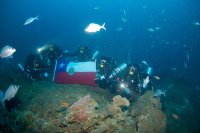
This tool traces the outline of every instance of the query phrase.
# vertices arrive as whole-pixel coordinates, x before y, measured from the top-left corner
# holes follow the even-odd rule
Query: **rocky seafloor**
[[[76,133],[87,132],[98,132],[96,133],[105,132],[146,132],[159,133],[165,131],[166,123],[166,118],[164,114],[161,110],[161,103],[158,99],[153,98],[152,92],[147,92],[136,101],[130,104],[128,100],[118,95],[112,98],[112,96],[105,90],[98,88],[80,85],[60,85],[46,81],[43,82],[35,83],[31,85],[21,85],[18,93],[16,98],[20,99],[20,103],[16,109],[11,112],[7,112],[6,110],[1,108],[1,118],[7,125],[11,127],[13,131],[18,132],[50,132],[54,133],[59,132],[72,132]]]
[[[14,99],[6,106],[12,106],[11,110],[6,110],[6,108],[0,107],[0,132],[41,133],[120,133],[159,133],[179,131],[196,131],[199,129],[191,130],[195,128],[189,126],[187,127],[186,121],[191,121],[191,117],[195,116],[194,111],[199,111],[192,108],[192,103],[188,102],[186,107],[183,99],[186,99],[186,93],[180,94],[179,89],[173,90],[178,87],[174,84],[168,86],[168,91],[163,103],[163,98],[157,98],[153,97],[153,92],[151,89],[134,101],[130,101],[118,95],[111,94],[108,90],[97,87],[94,87],[82,85],[77,85],[57,84],[50,81],[40,81],[33,83],[26,81],[20,72],[16,70],[11,71],[1,71],[0,76],[5,78],[0,78],[0,88],[6,88],[0,90],[4,90],[11,84],[16,84],[20,85],[19,91]],[[177,112],[177,108],[181,110],[186,112]],[[161,103],[162,100],[163,106]],[[179,86],[182,89],[180,85]]]

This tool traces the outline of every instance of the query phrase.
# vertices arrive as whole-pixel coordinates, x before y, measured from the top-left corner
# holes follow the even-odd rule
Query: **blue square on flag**
[[[96,62],[88,61],[90,62],[76,62],[65,60],[59,60],[57,61],[56,61],[54,73],[54,79],[53,79],[56,83],[67,84],[81,84],[94,86],[96,85],[95,81],[96,75]]]

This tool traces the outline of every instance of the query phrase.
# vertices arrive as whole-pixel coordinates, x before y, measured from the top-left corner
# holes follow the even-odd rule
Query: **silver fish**
[[[141,63],[145,65],[149,65],[148,64],[144,59]]]
[[[196,21],[194,21],[193,24],[195,26],[200,26],[200,22]]]
[[[33,17],[27,18],[25,22],[24,21],[24,25],[27,25],[32,23],[33,21],[38,20],[39,20],[39,16],[35,16],[37,17]]]
[[[16,94],[18,90],[19,86],[17,85],[13,85],[11,84],[8,88],[4,94],[3,102],[4,101],[8,100],[8,101],[13,98]]]
[[[165,90],[158,89],[156,92],[155,91],[153,96],[156,97],[160,97],[162,94],[164,97],[167,91]]]
[[[0,51],[0,57],[3,58],[11,57],[16,51],[17,50],[12,47],[8,45],[4,46]]]
[[[105,23],[102,25],[97,24],[93,23],[91,23],[86,27],[85,32],[94,33],[100,31],[102,29],[106,30],[105,25]]]
[[[148,76],[144,79],[143,80],[143,86],[142,84],[143,88],[146,88],[148,84],[150,81],[149,76]]]
[[[1,98],[0,99],[3,105],[4,108],[4,103],[6,100],[9,101],[13,98],[14,98],[17,92],[18,92],[19,86],[17,85],[13,85],[11,84],[5,92],[4,94],[2,91],[0,91],[1,95],[0,93]]]

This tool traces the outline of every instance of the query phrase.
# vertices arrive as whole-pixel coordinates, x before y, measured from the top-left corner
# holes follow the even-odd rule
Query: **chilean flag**
[[[57,83],[66,84],[79,84],[95,86],[96,70],[96,62],[88,61],[90,62],[75,62],[67,60],[60,60],[56,61],[53,80],[54,81]]]

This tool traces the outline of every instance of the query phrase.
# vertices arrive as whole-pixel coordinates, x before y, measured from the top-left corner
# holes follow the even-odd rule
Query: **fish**
[[[6,100],[9,101],[13,98],[14,98],[17,92],[18,92],[19,86],[17,85],[13,85],[11,84],[5,92],[6,93],[1,92],[1,98],[0,98],[4,108],[4,103]],[[3,94],[3,98],[2,96]]]
[[[16,49],[8,45],[4,46],[0,51],[0,56],[1,58],[5,58],[12,57],[12,56],[16,51]]]
[[[123,23],[127,22],[127,19],[125,17],[121,17],[122,22],[125,22]]]
[[[149,65],[148,64],[144,59],[141,63],[145,65]]]
[[[200,22],[194,21],[193,24],[195,26],[200,26]]]
[[[158,26],[154,28],[156,30],[160,30],[162,28]]]
[[[159,26],[155,26],[157,27],[151,27],[146,29],[150,32],[152,32],[157,31],[161,29],[161,27]]]
[[[126,10],[125,9],[121,9],[122,14],[121,21],[125,23],[126,21],[127,23],[127,17]]]
[[[172,114],[172,117],[177,120],[179,119],[179,116],[176,114]]]
[[[117,26],[116,31],[122,31],[124,29],[122,27],[118,27]]]
[[[188,63],[184,62],[184,68],[187,68],[187,64]]]
[[[178,69],[176,67],[172,67],[171,69],[172,71],[176,71]]]
[[[152,32],[156,31],[152,28],[147,28],[148,31]]]
[[[126,10],[124,9],[122,9],[124,16],[126,16]]]
[[[165,96],[167,91],[165,90],[158,89],[156,92],[154,92],[153,96],[156,97],[160,97],[161,95]]]
[[[147,76],[143,81],[143,88],[146,88],[148,84],[150,81],[149,76]]]
[[[37,17],[33,17],[27,18],[25,22],[24,21],[24,25],[26,25],[30,24],[36,20],[39,20],[39,16],[35,16]]]
[[[160,77],[159,76],[155,76],[153,77],[157,80],[160,80]]]
[[[16,94],[18,90],[19,86],[17,85],[13,85],[11,84],[8,88],[4,94],[3,102],[4,101],[8,100],[8,101],[13,98]]]
[[[97,6],[93,8],[95,10],[99,10],[101,8]]]
[[[189,52],[186,53],[186,58],[189,63],[190,57],[189,56]]]
[[[86,27],[85,32],[94,33],[100,31],[102,29],[106,30],[105,25],[105,23],[102,24],[104,25],[94,24],[96,23],[91,23]]]

